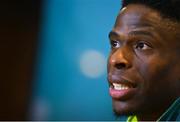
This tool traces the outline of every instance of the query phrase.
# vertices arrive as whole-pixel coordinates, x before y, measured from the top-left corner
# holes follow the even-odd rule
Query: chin
[[[132,115],[137,113],[138,107],[136,106],[139,106],[135,103],[131,101],[124,101],[114,100],[112,101],[113,105],[113,110],[115,114],[119,116],[120,115]]]

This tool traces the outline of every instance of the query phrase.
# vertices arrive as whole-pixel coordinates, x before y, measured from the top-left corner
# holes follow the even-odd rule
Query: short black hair
[[[151,8],[156,10],[164,17],[168,18],[172,20],[174,20],[178,22],[180,22],[180,0],[122,0],[122,8],[125,7],[130,4],[140,4],[145,5]]]

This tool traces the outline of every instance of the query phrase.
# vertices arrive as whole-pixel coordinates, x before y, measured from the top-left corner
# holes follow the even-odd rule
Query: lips
[[[115,77],[111,76],[109,79],[110,85],[109,92],[111,96],[113,99],[124,100],[129,99],[135,95],[136,93],[136,84],[132,82],[132,81],[125,78],[119,77],[118,78],[114,76]]]

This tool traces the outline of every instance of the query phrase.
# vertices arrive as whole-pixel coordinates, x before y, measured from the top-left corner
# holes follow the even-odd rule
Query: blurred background
[[[106,69],[108,54],[110,50],[108,34],[113,26],[117,14],[118,14],[121,4],[121,0],[99,0],[42,0],[7,0],[0,3],[1,14],[0,27],[1,34],[0,38],[1,42],[0,46],[1,60],[0,67],[1,65],[1,86],[0,115],[0,120],[83,120],[114,120],[114,116],[112,110],[111,99],[108,92],[108,86],[107,82]]]

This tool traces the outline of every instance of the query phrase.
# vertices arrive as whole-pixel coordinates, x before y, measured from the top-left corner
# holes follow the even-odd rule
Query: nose
[[[110,57],[109,62],[112,67],[118,69],[118,70],[122,70],[130,68],[132,66],[131,62],[132,60],[129,56],[129,52],[128,51],[124,51],[121,49],[117,49],[119,50],[115,50],[117,51],[113,53]]]

